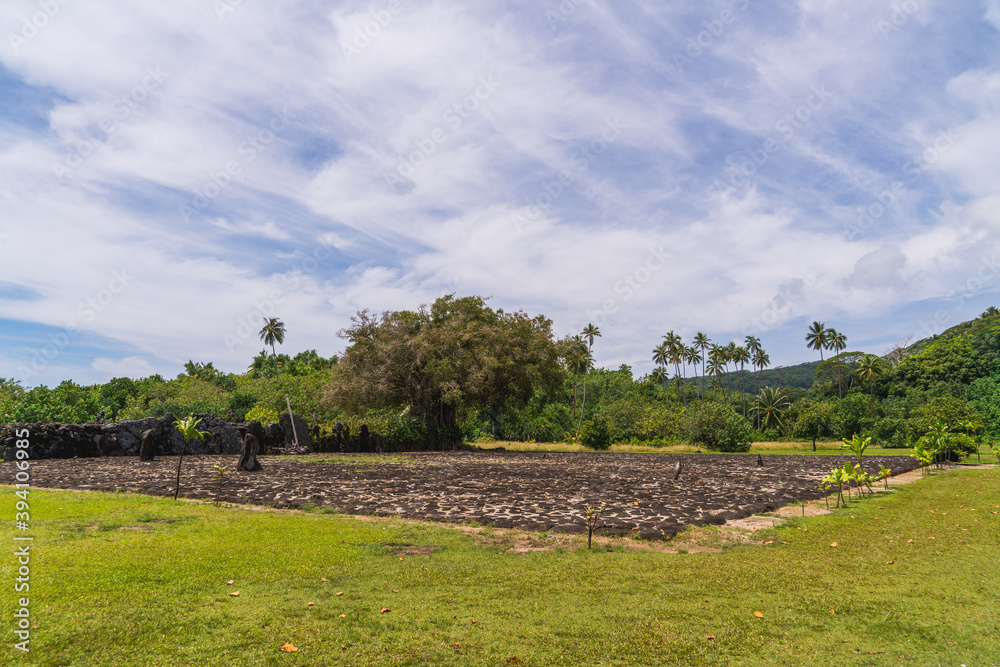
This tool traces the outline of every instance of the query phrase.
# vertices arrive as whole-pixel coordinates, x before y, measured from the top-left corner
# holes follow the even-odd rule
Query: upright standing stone
[[[259,450],[259,442],[255,436],[248,433],[243,440],[243,446],[237,468],[238,471],[244,471],[251,472],[264,470],[257,457]]]
[[[140,461],[153,461],[156,453],[156,429],[147,429],[141,433],[141,442],[139,455]]]

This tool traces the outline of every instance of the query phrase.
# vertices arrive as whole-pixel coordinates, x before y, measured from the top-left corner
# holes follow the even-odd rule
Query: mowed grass
[[[582,547],[523,553],[507,552],[503,538],[478,543],[469,531],[425,523],[231,508],[134,495],[31,490],[31,653],[13,650],[15,558],[0,559],[6,586],[0,664],[63,665],[739,665],[994,665],[1000,663],[1000,571],[1000,469],[968,469],[933,475],[825,516],[803,518],[754,536],[755,543],[715,553],[679,554],[627,550],[628,539],[594,552]],[[14,511],[14,488],[0,487]],[[299,648],[295,654],[280,651],[286,641]]]

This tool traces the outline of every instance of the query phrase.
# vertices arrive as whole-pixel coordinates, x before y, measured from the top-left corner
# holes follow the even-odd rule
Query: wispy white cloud
[[[0,5],[0,94],[14,101],[0,108],[0,285],[27,298],[0,298],[0,318],[52,328],[79,326],[81,336],[33,376],[20,372],[44,339],[0,358],[0,374],[34,382],[156,372],[172,375],[190,357],[241,371],[256,349],[261,318],[278,314],[288,325],[287,347],[334,353],[345,344],[335,336],[357,309],[412,308],[449,292],[491,295],[494,305],[548,314],[562,336],[596,319],[604,330],[597,361],[648,369],[649,351],[667,329],[739,339],[748,329],[785,346],[810,319],[826,319],[844,333],[882,342],[916,326],[911,320],[942,309],[952,325],[998,292],[995,277],[960,293],[997,246],[998,65],[996,3],[840,2],[538,3],[462,6],[440,0],[226,5],[231,11],[189,0],[156,7],[125,2],[67,3],[26,38],[37,2],[17,0]],[[769,350],[775,363],[795,363],[807,353],[793,346]],[[88,336],[102,337],[100,347],[82,348]]]

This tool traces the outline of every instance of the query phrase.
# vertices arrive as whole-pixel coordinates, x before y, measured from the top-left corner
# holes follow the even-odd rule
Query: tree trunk
[[[579,439],[580,433],[582,429],[582,423],[585,409],[587,390],[587,382],[589,374],[589,366],[584,376],[585,378],[581,405],[581,409],[580,416],[578,422],[577,439]]]
[[[185,448],[186,448],[186,442],[183,442],[181,451],[179,456],[177,470],[175,488],[174,500],[177,500],[179,492],[179,484],[181,471],[181,467]]]

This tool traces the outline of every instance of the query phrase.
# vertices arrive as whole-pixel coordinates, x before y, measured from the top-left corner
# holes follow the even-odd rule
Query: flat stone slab
[[[310,506],[332,508],[346,514],[390,516],[460,523],[475,522],[499,527],[556,532],[585,532],[585,506],[603,507],[600,522],[602,534],[639,534],[646,539],[670,536],[688,525],[719,524],[779,508],[794,500],[822,499],[818,486],[822,477],[849,456],[763,456],[763,466],[757,466],[757,453],[744,455],[490,452],[409,453],[382,456],[311,454],[291,461],[262,456],[263,472],[235,472],[238,457],[221,455],[187,456],[183,460],[180,496],[288,508]],[[168,456],[145,463],[134,456],[31,461],[31,486],[173,495],[177,458]],[[910,456],[865,457],[865,468],[874,474],[882,464],[899,474],[916,468],[916,460]],[[0,463],[0,484],[14,484],[14,462]],[[222,489],[213,477],[214,464],[227,465],[231,471]],[[684,467],[678,479],[672,479],[678,460]]]

